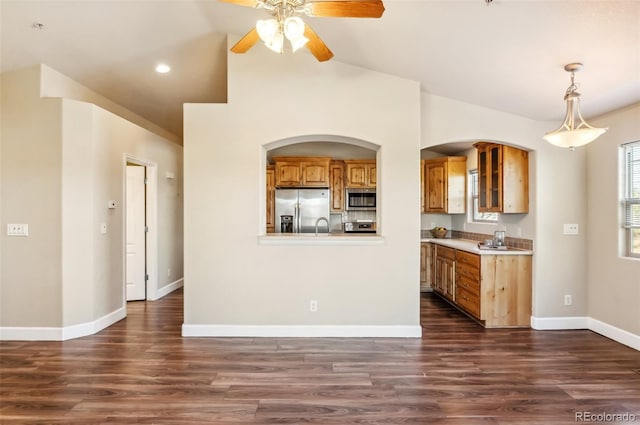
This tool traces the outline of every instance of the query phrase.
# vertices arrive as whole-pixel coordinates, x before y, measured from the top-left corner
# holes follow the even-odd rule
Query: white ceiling
[[[495,0],[488,6],[484,0],[385,0],[385,15],[380,19],[305,18],[335,54],[334,60],[419,81],[423,91],[539,120],[561,120],[564,113],[563,95],[570,77],[562,68],[567,62],[581,61],[586,66],[575,78],[581,87],[583,115],[590,117],[640,101],[640,1],[529,0]],[[1,25],[0,66],[3,71],[44,63],[179,136],[182,132],[182,104],[186,102],[226,102],[226,34],[244,35],[266,12],[211,0],[110,0],[44,1],[0,0]],[[156,74],[153,69],[157,62],[168,62],[174,70],[166,75]],[[34,21],[45,25],[41,30],[33,29]],[[257,44],[253,49],[266,48]]]

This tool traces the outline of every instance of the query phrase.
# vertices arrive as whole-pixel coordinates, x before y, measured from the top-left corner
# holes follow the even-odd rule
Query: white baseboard
[[[564,330],[587,329],[597,333],[636,350],[640,351],[640,336],[634,334],[601,321],[590,317],[567,317],[539,318],[531,316],[531,328],[538,330]]]
[[[62,328],[58,327],[0,327],[0,340],[5,341],[62,341]]]
[[[125,306],[91,322],[64,327],[0,327],[0,340],[15,340],[38,341],[62,341],[94,334],[126,317],[126,309]]]
[[[582,329],[589,329],[589,317],[544,317],[542,318],[531,316],[531,328],[538,330],[559,330]]]
[[[589,318],[589,329],[595,332],[634,349],[640,351],[640,336],[629,332],[606,323],[593,318]]]
[[[267,325],[192,325],[182,324],[182,336],[187,337],[349,337],[422,338],[422,329],[419,325],[413,326],[363,326],[299,325],[286,326]]]
[[[149,300],[155,301],[182,287],[184,283],[184,277],[177,280],[168,284],[157,290],[155,294],[150,297]]]

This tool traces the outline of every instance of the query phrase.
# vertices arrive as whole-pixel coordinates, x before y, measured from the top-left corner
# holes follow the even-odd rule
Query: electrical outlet
[[[565,306],[569,306],[572,305],[572,296],[570,295],[564,295],[564,304]]]
[[[310,300],[309,307],[310,312],[317,312],[318,310],[318,304],[317,300]]]
[[[28,228],[28,224],[7,224],[7,235],[10,236],[28,236],[29,233]]]
[[[577,224],[564,224],[564,234],[567,235],[578,235],[579,233],[579,225]]]
[[[101,223],[101,225],[100,230],[101,234],[106,234],[107,232],[107,224],[105,223]]]

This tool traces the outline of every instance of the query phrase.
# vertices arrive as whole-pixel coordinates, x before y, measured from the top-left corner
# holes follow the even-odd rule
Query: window
[[[623,211],[623,226],[626,230],[626,234],[628,245],[628,255],[634,257],[640,257],[640,141],[622,145],[624,160],[623,170],[624,178],[624,198],[622,203]]]
[[[475,222],[498,222],[498,214],[489,212],[479,212],[478,205],[479,182],[478,181],[478,172],[479,171],[475,170],[470,171],[470,175],[472,202],[472,213],[473,215],[472,220]]]

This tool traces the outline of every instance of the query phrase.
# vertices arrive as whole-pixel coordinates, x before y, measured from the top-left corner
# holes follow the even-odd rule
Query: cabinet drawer
[[[456,287],[456,303],[466,311],[475,317],[480,319],[480,306],[479,297],[467,291],[461,287]]]
[[[437,248],[437,256],[440,257],[446,258],[451,260],[455,260],[456,256],[455,253],[455,249],[450,248],[438,245]]]
[[[461,288],[478,297],[479,297],[480,293],[480,285],[478,280],[474,279],[470,279],[465,276],[461,275],[456,275],[456,287]]]
[[[456,262],[456,274],[464,276],[471,280],[480,281],[480,269],[471,267],[463,263]]]
[[[458,265],[463,264],[473,268],[479,269],[480,265],[480,256],[476,254],[470,253],[464,251],[456,250],[456,261]]]

